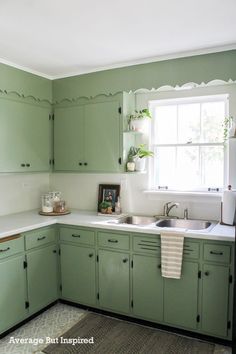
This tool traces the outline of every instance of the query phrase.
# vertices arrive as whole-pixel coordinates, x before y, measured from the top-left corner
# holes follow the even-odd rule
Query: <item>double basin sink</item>
[[[191,230],[201,230],[208,231],[213,227],[213,223],[209,221],[188,219],[168,218],[163,217],[141,216],[125,216],[113,221],[110,221],[110,223],[119,224],[126,224],[138,226],[148,226],[153,224],[157,226],[157,227],[180,228]]]

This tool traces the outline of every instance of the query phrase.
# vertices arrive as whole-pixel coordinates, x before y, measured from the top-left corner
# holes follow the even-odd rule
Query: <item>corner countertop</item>
[[[72,213],[64,216],[43,216],[38,214],[38,209],[4,216],[0,216],[0,238],[2,238],[39,228],[55,224],[59,224],[79,226],[99,228],[102,229],[108,229],[116,231],[121,231],[151,234],[159,234],[163,230],[171,230],[168,228],[161,228],[152,224],[148,226],[141,226],[121,224],[114,224],[111,222],[118,218],[116,216],[112,217],[98,216],[96,212],[86,211],[72,210]],[[189,238],[196,238],[212,240],[227,241],[235,242],[235,226],[227,226],[216,223],[214,227],[209,231],[192,231],[177,229],[171,229],[174,231],[185,232],[185,236]]]

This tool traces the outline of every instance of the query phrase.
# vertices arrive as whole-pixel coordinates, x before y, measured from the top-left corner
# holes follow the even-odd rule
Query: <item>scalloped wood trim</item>
[[[196,88],[200,87],[204,87],[215,86],[224,85],[235,84],[236,80],[229,79],[228,81],[217,79],[210,81],[206,83],[204,82],[198,83],[192,82],[188,82],[182,85],[177,85],[173,86],[169,85],[164,85],[157,88],[141,88],[135,89],[128,91],[119,91],[112,93],[102,93],[92,96],[82,96],[71,98],[64,98],[60,100],[56,100],[53,105],[56,105],[64,103],[79,103],[79,101],[94,99],[104,96],[105,97],[113,97],[123,92],[132,93],[144,93],[160,91],[164,91],[183,90]]]
[[[0,92],[1,96],[6,96],[9,98],[15,98],[25,100],[29,102],[30,103],[34,102],[35,103],[42,103],[51,105],[51,102],[47,99],[41,99],[36,97],[32,95],[27,95],[27,96],[23,94],[16,91],[10,91],[2,89],[0,89]]]

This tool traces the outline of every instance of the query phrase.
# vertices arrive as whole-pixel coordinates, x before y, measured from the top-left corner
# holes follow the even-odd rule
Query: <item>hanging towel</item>
[[[180,279],[181,277],[182,261],[183,255],[184,233],[183,231],[179,232],[171,231],[161,231],[161,264],[162,276],[169,278]]]

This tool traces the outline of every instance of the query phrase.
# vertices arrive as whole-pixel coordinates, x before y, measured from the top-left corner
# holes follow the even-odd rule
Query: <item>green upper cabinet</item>
[[[0,96],[0,172],[25,172],[48,171],[50,166],[49,162],[51,155],[51,125],[50,116],[51,108],[50,104],[29,103],[29,100],[23,99],[11,99]]]
[[[54,128],[54,145],[55,171],[99,172],[120,172],[124,171],[123,158],[123,131],[127,119],[127,115],[133,106],[130,101],[134,102],[134,96],[123,93],[110,97],[101,97],[89,100],[84,100],[77,103],[63,103],[55,105],[54,110],[55,115]]]

